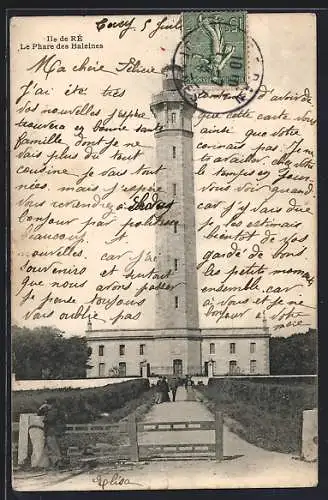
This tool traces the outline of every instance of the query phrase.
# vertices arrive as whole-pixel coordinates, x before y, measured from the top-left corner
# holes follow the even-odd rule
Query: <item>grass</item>
[[[313,380],[312,384],[300,382],[297,385],[294,381],[290,384],[286,378],[284,385],[280,380],[278,384],[261,382],[255,382],[248,380],[238,380],[220,379],[206,387],[196,387],[202,395],[205,403],[212,412],[218,409],[223,411],[228,427],[234,432],[247,441],[268,450],[286,453],[300,453],[301,444],[302,410],[316,407],[317,402],[316,393],[316,380]]]

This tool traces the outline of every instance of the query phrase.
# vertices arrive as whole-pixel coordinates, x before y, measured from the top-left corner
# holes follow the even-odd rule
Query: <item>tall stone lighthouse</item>
[[[169,65],[163,69],[162,90],[152,97],[150,108],[161,128],[155,133],[156,145],[156,187],[161,188],[160,197],[167,202],[174,200],[173,206],[164,217],[175,223],[156,226],[156,246],[157,268],[160,274],[164,275],[169,272],[169,281],[174,287],[172,292],[158,290],[156,298],[156,328],[166,332],[171,329],[173,350],[175,345],[178,356],[173,372],[180,372],[179,358],[187,358],[181,371],[191,372],[200,370],[201,347],[200,343],[196,257],[195,204],[193,172],[193,143],[192,120],[194,109],[182,96],[177,89],[182,87],[182,67]],[[183,355],[178,346],[176,340],[185,354]]]
[[[165,217],[176,223],[168,225],[156,225],[156,244],[157,268],[162,275],[171,270],[170,281],[175,287],[172,293],[158,291],[156,303],[156,328],[199,329],[198,310],[196,256],[195,207],[193,172],[193,143],[192,120],[194,108],[184,100],[176,87],[182,85],[182,68],[178,66],[166,66],[163,70],[163,90],[153,96],[150,108],[162,130],[155,133],[156,145],[156,165],[157,169],[156,182],[157,187],[162,189],[160,196],[168,202],[174,200],[174,204]]]

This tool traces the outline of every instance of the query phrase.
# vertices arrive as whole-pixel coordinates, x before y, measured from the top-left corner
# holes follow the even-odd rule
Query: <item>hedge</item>
[[[283,385],[314,385],[317,381],[317,375],[308,375],[304,376],[296,375],[286,375],[282,376],[276,375],[272,376],[254,375],[251,376],[247,375],[241,375],[237,376],[229,376],[229,380],[237,380],[248,381],[254,383],[276,384]],[[217,378],[209,380],[219,380]]]
[[[48,397],[56,398],[58,407],[66,414],[67,419],[67,423],[82,423],[91,422],[97,418],[100,413],[113,411],[124,406],[126,402],[136,398],[149,389],[149,381],[146,379],[137,379],[95,388],[79,389],[74,389],[68,388],[64,389],[21,391],[17,391],[13,392],[12,401],[12,417],[13,421],[18,421],[20,413],[35,413],[44,401]]]
[[[237,422],[230,428],[247,441],[265,449],[286,453],[300,453],[301,437],[302,410],[311,409],[317,406],[317,396],[316,379],[312,379],[312,385],[308,381],[296,383],[285,378],[284,384],[280,380],[277,384],[272,381],[254,381],[250,379],[210,379],[207,387],[201,386],[196,388],[209,399],[208,406],[210,410],[221,409],[226,416],[230,417]]]
[[[309,409],[314,408],[317,404],[316,383],[316,379],[313,379],[312,383],[300,381],[297,383],[288,381],[290,380],[285,378],[285,383],[280,382],[278,383],[263,381],[258,381],[239,379],[210,379],[208,383],[208,394],[210,395],[212,391],[217,401],[228,399],[238,401],[244,401],[264,408],[268,411],[294,413],[299,410]]]

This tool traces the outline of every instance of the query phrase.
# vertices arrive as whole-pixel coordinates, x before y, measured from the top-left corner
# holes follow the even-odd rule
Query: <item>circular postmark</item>
[[[189,31],[184,35],[174,51],[172,62],[172,71],[176,89],[184,100],[198,111],[210,114],[225,114],[238,111],[251,103],[258,94],[263,81],[264,73],[264,65],[263,56],[259,46],[255,39],[250,37],[247,44],[247,50],[243,50],[243,57],[233,56],[234,48],[232,43],[225,43],[223,29],[228,23],[211,21],[203,30],[211,37],[211,51],[205,55],[197,53],[195,49],[195,35],[202,29],[201,25]],[[246,32],[243,28],[236,26],[235,29],[240,31],[246,41]],[[244,80],[242,79],[240,70],[244,62]],[[181,66],[184,77],[181,83]],[[210,25],[211,31],[205,31]]]

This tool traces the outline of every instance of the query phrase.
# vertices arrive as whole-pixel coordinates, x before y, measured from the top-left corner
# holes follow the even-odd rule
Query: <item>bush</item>
[[[210,379],[207,387],[199,387],[199,390],[209,398],[208,406],[212,411],[218,406],[226,415],[236,420],[241,425],[235,425],[235,432],[248,441],[269,450],[288,453],[300,451],[300,444],[302,417],[302,411],[316,407],[317,403],[316,379],[312,377],[310,384],[308,380],[304,381],[300,379],[296,382],[287,378],[275,382],[273,378],[265,380],[224,378],[220,379]]]
[[[276,384],[285,385],[313,385],[316,381],[317,376],[313,375],[308,375],[304,376],[296,375],[289,375],[277,376],[279,375],[272,376],[256,375],[241,374],[237,376],[232,376],[227,373],[226,378],[228,380],[237,380],[248,381],[254,383]],[[209,385],[217,384],[220,378],[217,377],[209,379]],[[221,376],[221,381],[223,378]]]
[[[281,413],[303,409],[311,409],[317,405],[316,382],[314,377],[311,384],[307,382],[299,381],[298,383],[290,382],[288,378],[284,379],[278,384],[274,380],[266,381],[257,381],[250,379],[232,379],[226,378],[224,379],[210,379],[208,385],[209,396],[211,393],[219,403],[220,400],[234,400],[243,401],[257,405],[262,406],[268,410]]]
[[[97,418],[101,412],[110,412],[125,405],[126,402],[136,398],[144,392],[149,390],[149,383],[147,379],[136,379],[102,387],[82,389],[61,389],[47,390],[25,391],[17,391],[13,392],[12,401],[12,417],[13,421],[18,421],[20,413],[35,413],[46,398],[55,397],[59,408],[66,413],[67,419],[67,423],[82,423],[91,422]]]

